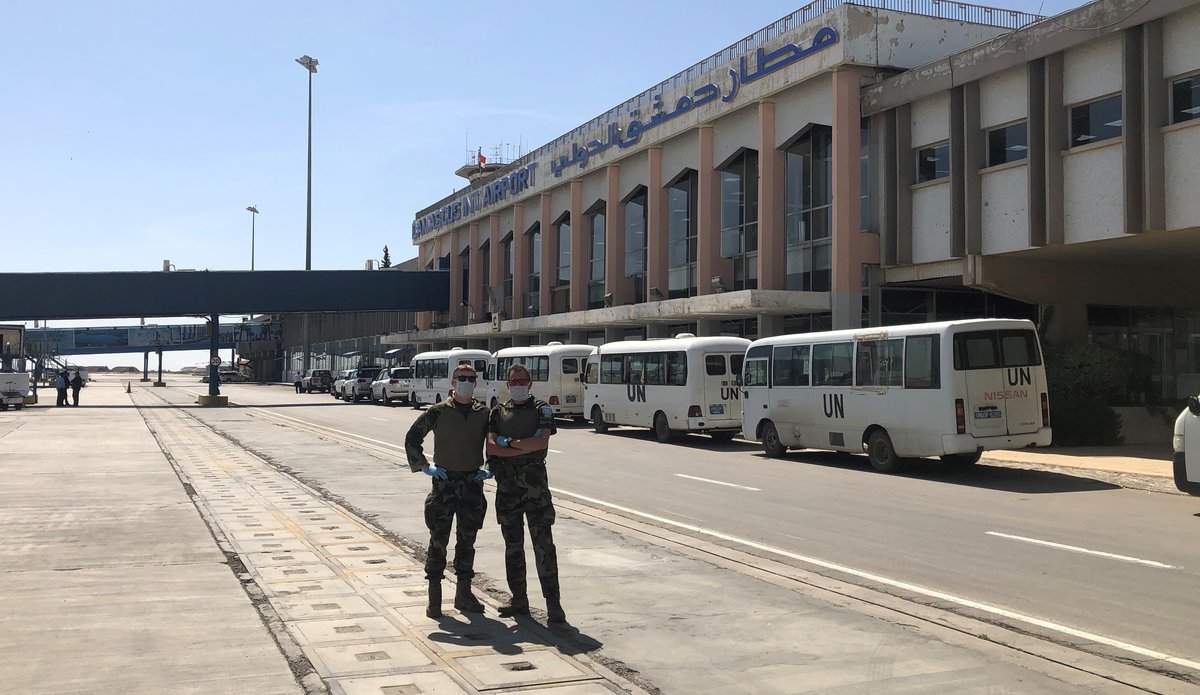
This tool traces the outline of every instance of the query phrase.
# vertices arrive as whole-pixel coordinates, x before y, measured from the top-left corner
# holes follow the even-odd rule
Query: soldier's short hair
[[[476,371],[473,365],[469,362],[460,362],[455,368],[452,373],[452,376],[457,375],[461,371],[468,371],[473,373]]]
[[[531,380],[531,375],[527,367],[522,363],[514,363],[507,369],[507,376],[510,380],[514,370],[520,371],[524,373],[526,378]]]

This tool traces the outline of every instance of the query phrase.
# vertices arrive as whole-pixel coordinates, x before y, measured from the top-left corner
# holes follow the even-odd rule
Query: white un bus
[[[413,408],[419,408],[423,405],[432,405],[448,397],[452,393],[451,375],[459,363],[468,362],[474,366],[478,376],[476,388],[477,398],[481,399],[487,390],[486,375],[487,367],[491,354],[485,350],[469,349],[456,347],[449,350],[418,353],[412,360],[413,373],[409,401]]]
[[[651,428],[659,442],[666,442],[685,432],[704,432],[719,440],[729,440],[741,430],[741,410],[736,382],[750,340],[734,337],[698,337],[684,333],[672,339],[624,341],[604,344],[589,358],[585,379],[585,406],[597,432],[603,433],[612,425],[628,425]]]
[[[1051,437],[1046,377],[1034,324],[1027,320],[983,319],[780,336],[755,341],[747,351],[743,377],[744,437],[762,442],[767,456],[780,457],[791,447],[867,453],[872,467],[881,472],[900,472],[906,457],[939,457],[948,464],[969,465],[977,462],[982,451],[1050,445]]]
[[[530,347],[514,347],[502,349],[495,353],[488,367],[487,377],[489,386],[487,403],[491,405],[508,400],[507,373],[509,367],[514,364],[524,364],[529,370],[532,382],[531,391],[535,397],[546,402],[558,417],[582,418],[584,412],[582,374],[588,356],[595,352],[596,348],[588,345],[571,345],[558,342],[551,342],[546,345]]]

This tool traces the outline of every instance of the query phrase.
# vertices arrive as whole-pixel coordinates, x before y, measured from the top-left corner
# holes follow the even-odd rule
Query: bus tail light
[[[690,405],[688,412],[688,418],[696,418],[703,417],[702,410],[699,405]]]
[[[965,404],[963,399],[955,399],[955,411],[957,434],[966,434]]]
[[[550,405],[560,405],[560,401],[558,397],[559,396],[550,396],[548,403]]]
[[[1050,427],[1048,400],[1048,394],[1044,392],[1040,394],[1040,402],[1042,421],[1042,427]]]

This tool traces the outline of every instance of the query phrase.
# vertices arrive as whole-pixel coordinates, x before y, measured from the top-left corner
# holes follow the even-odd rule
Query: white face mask
[[[513,385],[508,387],[511,399],[516,402],[522,402],[528,399],[530,395],[530,387],[527,385]]]
[[[467,381],[455,381],[455,394],[464,400],[468,400],[472,398],[476,387],[476,383]]]

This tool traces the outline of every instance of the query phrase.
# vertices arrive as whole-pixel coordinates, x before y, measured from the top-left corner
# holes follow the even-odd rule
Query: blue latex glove
[[[474,479],[480,482],[493,478],[494,474],[488,469],[481,469],[476,472]]]
[[[533,435],[533,438],[540,438],[542,435],[542,431],[540,428],[536,430],[535,431]]]
[[[503,447],[508,447],[510,444],[513,438],[502,435],[497,435],[496,440],[496,444]]]
[[[423,471],[425,474],[440,480],[447,480],[448,476],[445,470],[437,467],[436,465],[430,464],[424,467]]]

